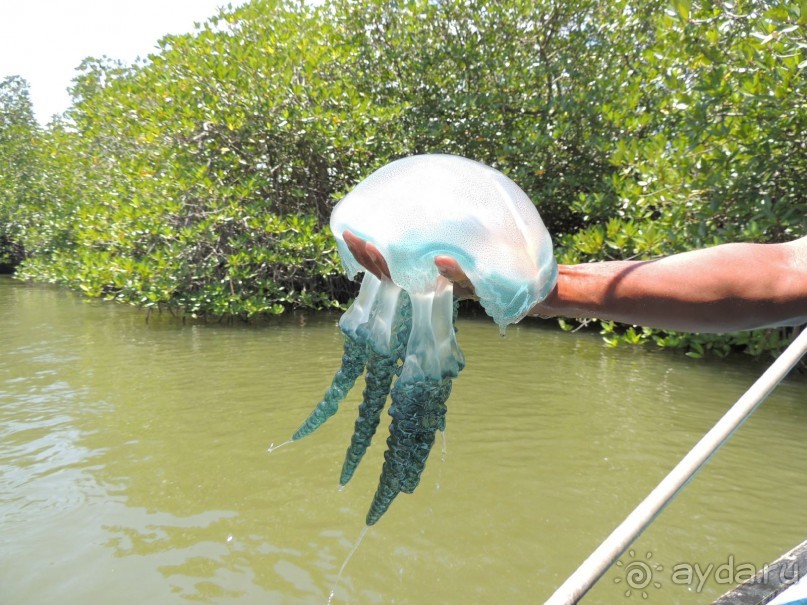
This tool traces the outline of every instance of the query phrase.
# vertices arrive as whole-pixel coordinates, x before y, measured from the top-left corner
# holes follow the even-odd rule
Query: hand
[[[377,277],[382,280],[391,278],[388,266],[383,256],[375,245],[356,236],[349,231],[344,231],[343,236],[344,240],[349,249],[358,262]],[[470,280],[453,257],[443,255],[435,257],[435,264],[440,274],[454,283],[454,295],[462,298],[475,298],[474,289]]]

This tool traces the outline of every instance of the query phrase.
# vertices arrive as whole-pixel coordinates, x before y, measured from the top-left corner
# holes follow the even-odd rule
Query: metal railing
[[[569,605],[577,603],[641,533],[645,530],[675,496],[694,476],[776,387],[807,352],[807,329],[806,327],[790,345],[679,463],[555,592],[546,603],[550,605]]]

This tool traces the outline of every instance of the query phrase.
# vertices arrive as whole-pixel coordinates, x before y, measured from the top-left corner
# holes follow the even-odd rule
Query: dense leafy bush
[[[23,216],[38,203],[38,182],[41,173],[37,148],[39,138],[39,128],[35,120],[26,82],[18,76],[6,77],[0,84],[0,267],[10,267],[20,261],[23,255],[21,226],[27,222]]]
[[[3,86],[0,148],[0,250],[25,256],[19,275],[67,284],[93,295],[194,313],[248,317],[297,305],[321,309],[345,301],[351,292],[342,278],[326,222],[334,202],[370,171],[402,155],[429,152],[454,153],[477,159],[506,172],[533,197],[557,242],[561,262],[650,257],[730,240],[783,241],[807,232],[807,111],[804,80],[806,15],[802,3],[768,2],[538,0],[360,1],[332,0],[319,6],[266,0],[223,11],[189,35],[165,37],[157,53],[130,67],[104,59],[86,59],[74,80],[72,108],[42,131],[34,124],[23,83],[17,79]],[[729,339],[657,333],[603,324],[608,342],[656,342],[663,346],[723,352],[736,345],[755,351],[780,346],[771,334]]]

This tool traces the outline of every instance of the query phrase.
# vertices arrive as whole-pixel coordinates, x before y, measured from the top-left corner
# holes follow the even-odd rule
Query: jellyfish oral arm
[[[434,291],[418,294],[409,294],[412,301],[412,331],[407,347],[406,361],[400,378],[413,382],[426,379],[439,380],[447,377],[455,378],[464,364],[464,359],[456,340],[452,319],[454,310],[452,286],[450,281],[442,277],[437,278]]]

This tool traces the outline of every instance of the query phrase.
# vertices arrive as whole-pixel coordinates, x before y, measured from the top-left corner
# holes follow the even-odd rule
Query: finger
[[[377,247],[369,243],[346,230],[343,233],[343,238],[351,253],[360,264],[380,279],[390,279],[389,269],[386,262]]]
[[[475,297],[475,291],[473,285],[468,277],[461,268],[454,258],[447,256],[437,256],[435,259],[435,264],[440,274],[454,283],[454,287],[455,295],[462,297]]]
[[[391,279],[391,275],[386,261],[381,253],[373,243],[366,242],[365,249],[373,268],[376,270],[372,271],[377,275],[381,275],[387,279]]]
[[[360,262],[361,262],[364,251],[364,242],[359,238],[346,229],[342,235],[345,242],[352,255]]]
[[[439,272],[445,277],[456,283],[460,283],[469,282],[469,280],[462,270],[457,262],[452,257],[446,256],[437,256],[435,259],[435,264],[437,267]]]

